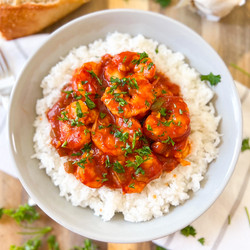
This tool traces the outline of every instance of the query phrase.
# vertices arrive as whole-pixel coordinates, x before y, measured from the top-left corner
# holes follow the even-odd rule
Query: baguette
[[[29,35],[37,32],[50,25],[74,10],[89,0],[0,0],[0,32],[3,38],[9,40]]]

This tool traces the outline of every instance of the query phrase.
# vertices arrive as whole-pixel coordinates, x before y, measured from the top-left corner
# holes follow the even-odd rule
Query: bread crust
[[[0,31],[3,38],[9,40],[29,35],[37,32],[50,25],[82,5],[89,0],[59,0],[54,3],[50,3],[42,4],[40,3],[36,4],[28,3],[17,5],[12,5],[0,4]]]

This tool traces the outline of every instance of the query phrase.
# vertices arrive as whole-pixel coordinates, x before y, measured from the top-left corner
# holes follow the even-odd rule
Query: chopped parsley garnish
[[[29,206],[28,204],[23,204],[25,205],[21,205],[16,209],[10,209],[0,208],[0,218],[4,215],[6,215],[12,218],[19,224],[22,222],[26,222],[31,223],[40,218],[40,216],[33,206]]]
[[[160,91],[163,93],[161,94],[166,94],[168,92],[165,90]]]
[[[191,235],[192,236],[194,237],[196,235],[196,231],[192,226],[188,225],[188,226],[184,228],[181,230],[181,234],[182,234],[187,237]]]
[[[84,129],[84,133],[86,136],[89,132],[90,134],[90,130],[86,129]]]
[[[100,114],[99,114],[101,119],[105,118],[107,114],[105,113],[100,112]]]
[[[140,137],[139,138],[143,135],[142,134],[140,129],[134,133],[132,143],[132,149],[134,149],[136,141],[136,137]]]
[[[118,113],[123,113],[124,111],[119,105],[118,109]]]
[[[80,103],[78,102],[76,102],[76,113],[78,118],[82,118],[84,115],[81,109]]]
[[[203,246],[205,244],[205,240],[203,236],[202,238],[199,238],[198,240]]]
[[[141,155],[137,155],[136,154],[135,159],[134,161],[129,161],[131,160],[126,161],[126,167],[133,167],[135,169],[135,173],[136,175],[141,173],[142,174],[143,174],[144,176],[145,172],[140,166],[142,164],[148,160],[149,160],[148,156],[144,161],[143,157],[139,156]]]
[[[166,108],[161,108],[159,111],[160,114],[165,117],[167,115],[166,110]]]
[[[117,93],[113,93],[114,96],[117,97],[121,95],[125,95],[129,92],[125,92],[124,91]]]
[[[117,161],[113,163],[113,168],[115,172],[120,173],[125,173],[125,170],[122,164]]]
[[[151,150],[149,146],[143,146],[142,148],[134,150],[136,151],[134,152],[136,152],[141,156],[149,156],[151,154]]]
[[[152,62],[148,64],[147,70],[150,70],[154,64],[152,63],[154,62]]]
[[[101,86],[102,86],[102,83],[99,77],[95,74],[93,70],[88,71],[90,70],[86,70],[87,72],[91,74],[92,78],[96,78],[96,79]]]
[[[108,181],[108,178],[106,178],[107,174],[108,173],[104,173],[102,174],[103,180],[102,178],[102,183]]]
[[[83,158],[78,161],[74,161],[73,164],[76,164],[83,169],[85,168],[85,164],[87,164],[87,157],[86,157],[84,158]]]
[[[119,103],[120,106],[125,106],[127,103],[128,105],[127,101],[122,98],[115,97],[115,101]]]
[[[78,100],[82,99],[82,97],[84,96],[80,95],[79,96],[75,94],[74,97],[77,101]]]
[[[66,147],[68,143],[66,139],[66,142],[65,140],[61,147],[65,148]]]
[[[168,6],[169,4],[170,6],[171,0],[154,0],[157,2],[155,3],[161,4],[159,5],[163,8]]]
[[[143,176],[145,173],[145,171],[140,167],[138,167],[135,172],[136,176],[137,175],[141,173]]]
[[[119,140],[125,143],[126,143],[126,142],[129,137],[129,133],[127,132],[123,133],[118,130],[116,130],[114,134],[116,138],[119,138]]]
[[[127,125],[130,129],[133,124],[133,122],[131,120]]]
[[[135,189],[133,188],[135,188],[134,184],[135,186],[135,183],[132,183],[127,187]]]
[[[28,240],[21,246],[11,245],[10,248],[10,250],[24,250],[28,249],[37,250],[39,249],[41,245],[41,240],[39,239],[33,238]]]
[[[67,114],[67,111],[62,111],[61,114],[63,117],[58,116],[58,120],[64,121],[68,121],[69,119],[66,114]]]
[[[249,150],[250,148],[249,142],[249,138],[245,138],[244,140],[243,138],[241,149],[242,152],[246,150]]]
[[[48,249],[51,250],[59,250],[60,248],[59,249],[59,244],[56,240],[56,237],[54,235],[50,235],[47,240],[48,245]]]
[[[84,126],[84,122],[83,124],[80,120],[79,122],[79,117],[75,118],[77,119],[71,120],[71,126],[78,126],[76,127]]]
[[[153,131],[152,127],[148,124],[147,125],[147,130],[149,131]]]
[[[127,58],[127,57],[126,55],[123,59],[122,63],[126,63],[125,62]]]
[[[107,168],[111,167],[111,165],[110,160],[108,154],[106,157],[105,165]]]
[[[169,135],[168,138],[165,140],[161,142],[163,143],[172,144],[173,147],[175,144],[175,143]]]
[[[169,121],[160,122],[163,124],[163,125],[168,127],[172,124],[170,123],[174,123],[173,119]]]
[[[158,47],[156,47],[155,52],[157,55],[159,52]]]
[[[218,84],[221,80],[221,76],[219,75],[215,75],[211,72],[210,74],[206,75],[201,75],[200,78],[202,81],[209,81],[211,86],[214,86]]]
[[[83,85],[87,83],[88,83],[87,79],[86,81],[81,81],[82,86]]]
[[[69,91],[62,90],[64,91],[61,92],[66,93],[66,99],[68,99],[70,94],[73,93],[73,90]]]
[[[179,109],[179,114],[181,114],[182,116],[183,113],[182,109]]]
[[[138,64],[140,64],[142,59],[147,58],[148,58],[148,54],[145,52],[141,52],[143,53],[136,53],[140,56],[139,59],[136,59],[132,60],[132,64],[140,65]]]
[[[83,148],[80,150],[84,153],[85,152],[89,153],[91,149],[92,145],[92,143],[89,143],[85,144]]]
[[[131,153],[133,153],[131,146],[130,146],[127,142],[125,147],[122,147],[122,150],[125,151],[125,156],[126,156]]]
[[[97,106],[96,105],[89,97],[89,95],[92,93],[86,92],[85,93],[85,102],[89,109],[93,109]]]
[[[147,107],[150,107],[150,104],[146,99],[145,104]]]

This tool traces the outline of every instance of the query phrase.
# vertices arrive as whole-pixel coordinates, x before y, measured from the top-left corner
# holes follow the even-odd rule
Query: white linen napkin
[[[153,241],[153,242],[170,250],[195,250],[202,249],[200,250],[216,249],[223,250],[250,249],[250,224],[247,217],[246,208],[250,211],[250,150],[241,153],[235,170],[232,177],[224,191],[219,198],[202,216],[192,223],[197,233],[195,237],[190,236],[185,238],[179,231],[166,237]],[[22,38],[8,42],[0,41],[1,48],[6,56],[12,71],[15,77],[17,76],[28,59],[34,52],[45,40],[48,35],[35,35],[30,37]],[[7,96],[5,91],[5,97],[0,105],[0,154],[1,158],[0,165],[0,170],[5,172],[17,178],[15,167],[11,164],[11,158],[8,145],[6,115],[7,117]],[[250,137],[250,113],[249,109],[250,105],[250,98],[249,89],[239,83],[235,82],[238,89],[242,104],[243,116],[243,137]],[[198,240],[203,237],[205,241],[203,246]],[[4,96],[4,90],[0,88],[0,95]],[[0,87],[3,80],[4,79],[0,79]]]

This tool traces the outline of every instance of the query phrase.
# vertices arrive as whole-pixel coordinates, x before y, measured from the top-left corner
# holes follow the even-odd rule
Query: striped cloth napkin
[[[250,209],[250,149],[241,153],[235,170],[232,177],[224,191],[214,204],[201,216],[190,225],[196,230],[196,235],[187,237],[178,232],[157,240],[152,241],[156,244],[171,250],[206,250],[210,249],[215,250],[221,250],[250,249],[250,225],[247,213]],[[0,41],[0,45],[8,61],[15,78],[17,76],[28,59],[34,52],[46,39],[48,35],[34,35],[34,36],[23,38],[8,42]],[[15,169],[10,163],[10,153],[6,144],[8,144],[7,133],[7,128],[6,117],[8,104],[8,98],[5,90],[0,88],[0,94],[3,98],[0,107],[0,154],[1,158],[0,165],[1,170],[15,177],[17,176]],[[243,118],[243,137],[250,137],[250,93],[249,89],[239,83],[235,82],[238,89],[242,104]],[[2,82],[7,80],[0,79],[0,87]]]

